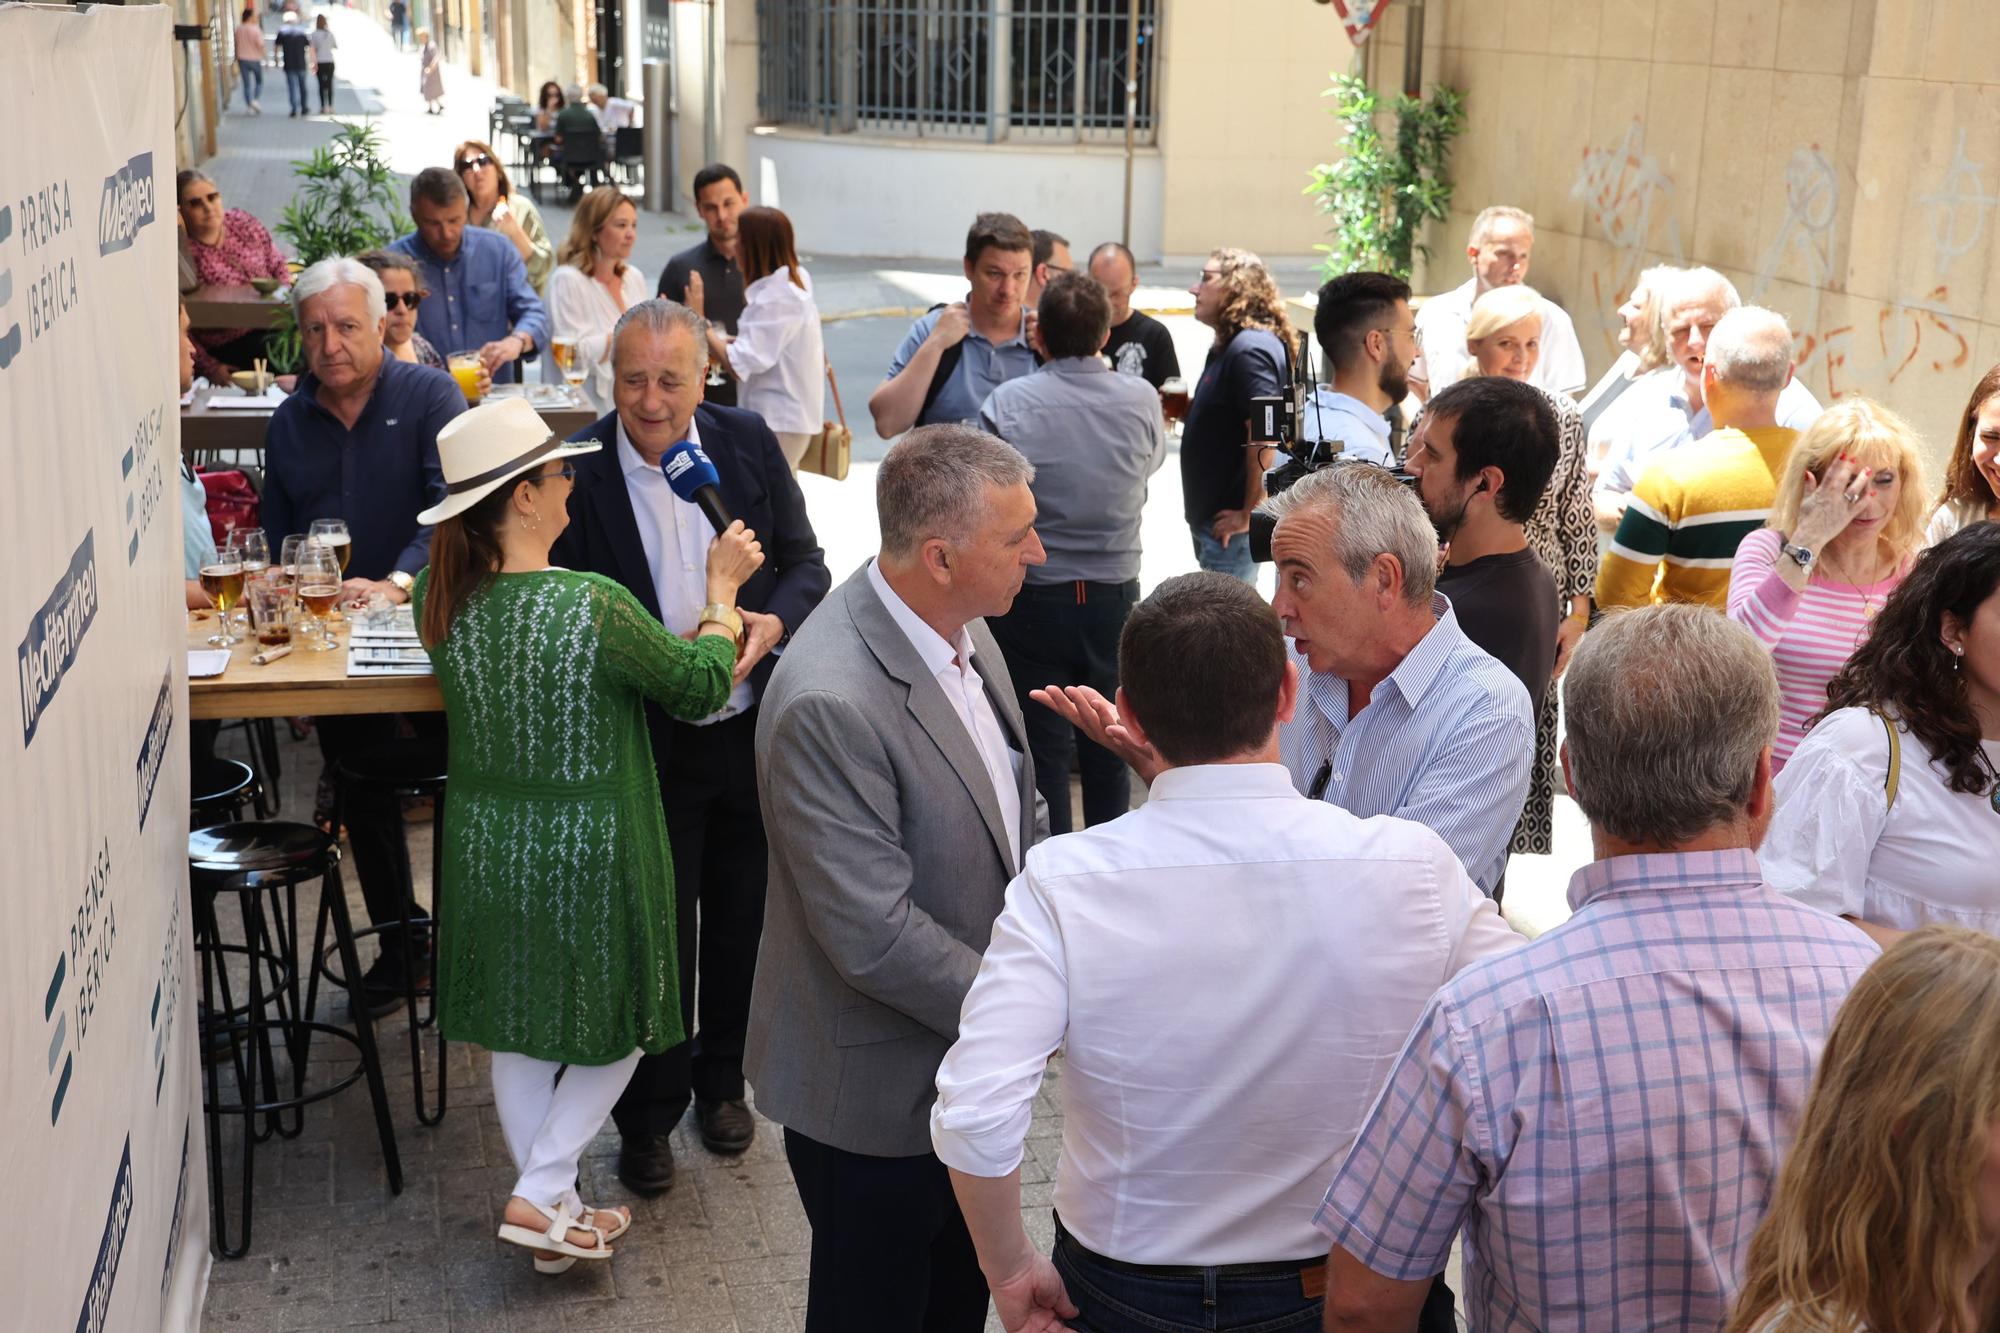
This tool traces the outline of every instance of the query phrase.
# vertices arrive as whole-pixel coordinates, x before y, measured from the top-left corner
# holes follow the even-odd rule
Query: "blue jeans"
[[[1191,525],[1194,549],[1198,564],[1202,570],[1230,575],[1254,586],[1256,579],[1255,563],[1251,555],[1248,534],[1239,534],[1231,538],[1226,548],[1213,537],[1207,524]]]
[[[284,70],[291,112],[302,115],[307,114],[307,72],[303,70]]]
[[[1148,1273],[1104,1260],[1078,1245],[1059,1223],[1052,1259],[1080,1315],[1064,1322],[1077,1333],[1207,1333],[1224,1330],[1264,1333],[1316,1330],[1321,1326],[1323,1296],[1306,1297],[1299,1268],[1315,1261],[1235,1266],[1237,1272],[1212,1268],[1187,1270],[1184,1276]]]
[[[238,59],[241,78],[241,94],[246,106],[261,99],[263,83],[261,61],[249,59]]]

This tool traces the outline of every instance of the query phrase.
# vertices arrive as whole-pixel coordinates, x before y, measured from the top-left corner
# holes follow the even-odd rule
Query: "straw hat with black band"
[[[602,447],[597,443],[561,441],[524,398],[509,397],[475,406],[446,424],[438,433],[437,446],[447,491],[446,499],[416,516],[420,524],[432,525],[466,511],[506,482],[530,472],[549,460],[596,452]]]

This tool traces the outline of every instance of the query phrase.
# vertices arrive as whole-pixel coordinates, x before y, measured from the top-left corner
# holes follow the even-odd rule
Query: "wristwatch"
[[[1783,554],[1793,560],[1801,570],[1810,572],[1816,558],[1815,552],[1810,548],[1800,545],[1783,545],[1781,549]]]
[[[394,570],[388,576],[386,580],[396,587],[407,597],[411,594],[415,580],[410,574],[400,570]]]
[[[740,647],[745,639],[745,627],[740,615],[735,608],[712,602],[704,606],[698,614],[697,625],[704,623],[713,623],[721,625],[732,632],[734,638]]]

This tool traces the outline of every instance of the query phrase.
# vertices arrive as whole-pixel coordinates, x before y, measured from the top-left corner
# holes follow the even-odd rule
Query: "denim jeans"
[[[1239,534],[1231,538],[1226,547],[1212,536],[1208,524],[1190,525],[1197,563],[1202,570],[1230,575],[1252,585],[1256,584],[1256,568],[1251,555],[1248,534]]]
[[[1179,1276],[1142,1275],[1111,1266],[1077,1244],[1059,1225],[1052,1260],[1079,1315],[1064,1322],[1077,1333],[1278,1333],[1315,1330],[1321,1326],[1323,1297],[1306,1297],[1297,1265],[1275,1264],[1257,1266],[1262,1272],[1228,1275],[1211,1268]]]
[[[303,70],[284,70],[291,112],[302,115],[307,114],[308,109],[307,102],[307,72]]]
[[[261,61],[249,59],[238,59],[241,78],[241,86],[240,91],[246,106],[261,99],[263,82]]]

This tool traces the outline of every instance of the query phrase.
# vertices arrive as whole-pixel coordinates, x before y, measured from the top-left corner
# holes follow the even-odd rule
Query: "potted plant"
[[[1333,217],[1333,244],[1315,246],[1328,256],[1321,268],[1330,277],[1356,270],[1378,270],[1408,280],[1418,253],[1429,258],[1429,248],[1416,240],[1423,222],[1447,217],[1454,188],[1447,173],[1451,142],[1464,130],[1464,96],[1450,87],[1438,87],[1428,100],[1399,94],[1394,103],[1395,140],[1387,144],[1376,125],[1381,99],[1362,77],[1338,74],[1324,95],[1336,99],[1331,112],[1346,126],[1341,159],[1314,167],[1305,193],[1317,197],[1321,211]]]
[[[331,257],[348,256],[383,247],[410,229],[402,207],[397,179],[387,163],[382,139],[375,126],[347,121],[331,140],[317,148],[310,157],[293,163],[300,184],[273,232],[288,243],[301,268]],[[297,327],[288,313],[270,340],[274,365],[285,371],[300,369],[300,345]]]

